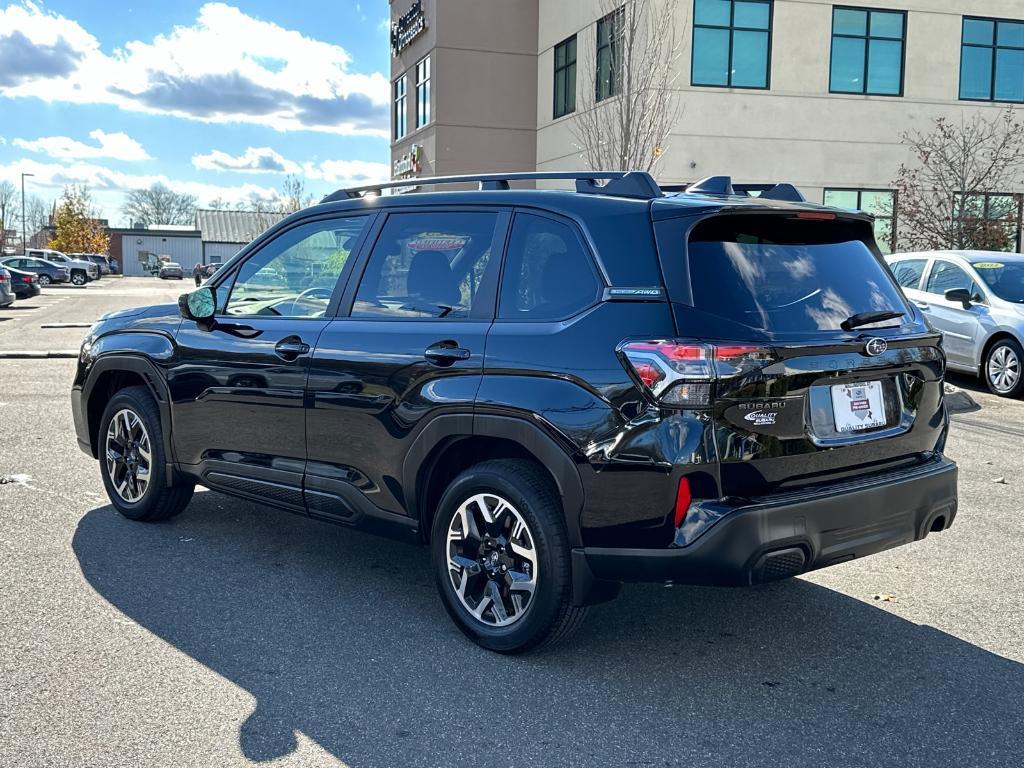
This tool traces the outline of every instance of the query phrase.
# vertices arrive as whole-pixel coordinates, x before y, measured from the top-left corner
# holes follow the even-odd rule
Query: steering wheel
[[[304,290],[295,296],[292,301],[290,315],[294,315],[296,307],[300,300],[306,297],[321,296],[329,301],[333,293],[333,289],[321,286],[316,286]]]

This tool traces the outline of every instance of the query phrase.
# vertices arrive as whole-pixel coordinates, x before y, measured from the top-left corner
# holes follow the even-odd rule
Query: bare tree
[[[283,187],[283,198],[284,212],[291,213],[302,209],[308,207],[313,204],[314,196],[306,193],[304,180],[297,176],[291,175],[286,177]]]
[[[8,181],[4,181],[0,183],[0,255],[3,255],[3,250],[6,244],[6,231],[10,226],[11,222],[17,217],[14,211],[17,191],[14,185]]]
[[[25,213],[25,228],[28,247],[45,247],[49,241],[49,235],[46,228],[50,223],[53,206],[37,195],[32,194],[26,198]]]
[[[682,4],[664,0],[602,0],[601,7],[609,22],[608,65],[596,68],[585,91],[596,103],[584,104],[573,124],[573,133],[583,160],[592,170],[634,170],[653,171],[663,153],[669,133],[681,114],[680,104],[672,92],[677,74],[677,62],[680,55],[680,42],[676,27],[677,12]],[[599,89],[605,98],[596,102]]]
[[[185,225],[194,223],[196,205],[197,201],[195,196],[176,192],[159,182],[146,189],[139,189],[130,191],[122,208],[124,214],[134,222],[149,225]]]
[[[901,135],[902,142],[912,151],[913,163],[901,165],[894,181],[898,250],[945,248],[1003,250],[1012,245],[1019,223],[1020,195],[1007,194],[1024,183],[1024,124],[1020,120],[1021,110],[1010,107],[990,118],[977,111],[970,119],[954,122],[941,117],[934,120],[929,132],[911,131]]]

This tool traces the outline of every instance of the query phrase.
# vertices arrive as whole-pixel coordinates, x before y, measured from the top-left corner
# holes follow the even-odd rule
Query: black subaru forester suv
[[[791,576],[908,543],[950,527],[957,509],[957,466],[942,455],[947,432],[940,337],[901,294],[879,255],[868,215],[810,205],[789,184],[740,195],[724,176],[710,179],[666,195],[646,173],[490,175],[417,181],[422,184],[475,181],[480,190],[381,196],[381,188],[340,191],[270,228],[178,304],[115,312],[94,325],[84,343],[71,397],[79,445],[99,462],[109,500],[125,517],[145,521],[164,520],[184,510],[196,484],[326,521],[414,538],[429,546],[442,603],[461,630],[487,649],[520,652],[558,639],[579,623],[587,605],[614,597],[625,580],[743,586]],[[510,180],[575,179],[576,190],[510,189]]]

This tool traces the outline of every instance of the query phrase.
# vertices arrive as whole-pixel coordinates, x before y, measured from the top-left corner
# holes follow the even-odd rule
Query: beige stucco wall
[[[656,175],[664,182],[689,181],[721,173],[748,182],[790,181],[800,186],[809,199],[820,200],[824,187],[886,188],[907,154],[899,142],[901,132],[925,127],[940,114],[957,120],[978,110],[992,112],[1005,106],[958,102],[961,20],[964,13],[1024,20],[1024,0],[872,0],[864,6],[908,11],[904,97],[849,96],[828,93],[832,3],[815,0],[775,0],[771,60],[771,90],[690,87],[691,25],[692,3],[687,0],[667,0],[674,3],[680,40],[677,87],[671,96],[682,103],[682,115],[670,137]],[[537,111],[538,115],[537,160],[540,170],[580,167],[572,130],[573,115],[552,121],[552,46],[574,33],[578,34],[577,109],[591,107],[596,18],[603,14],[601,0],[540,0],[539,14]]]

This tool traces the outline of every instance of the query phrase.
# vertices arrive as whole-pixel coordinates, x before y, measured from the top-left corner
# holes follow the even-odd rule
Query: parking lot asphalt
[[[542,655],[509,659],[473,647],[450,623],[434,591],[425,550],[280,512],[211,492],[198,492],[186,512],[166,524],[142,525],[123,519],[106,503],[97,463],[77,450],[68,399],[74,360],[0,360],[0,474],[8,480],[0,489],[0,766],[182,766],[186,765],[511,766],[1020,766],[1024,747],[1024,455],[1024,402],[1000,400],[958,376],[981,407],[954,416],[947,452],[961,464],[961,507],[953,528],[915,544],[780,583],[745,590],[627,585],[618,601],[595,607],[574,639]],[[33,323],[91,321],[110,308],[173,299],[187,283],[143,285],[137,297],[99,283],[57,303],[50,299],[18,319],[0,322],[0,350],[49,341]],[[85,329],[53,329],[65,333],[53,344],[76,346]]]

